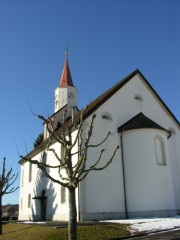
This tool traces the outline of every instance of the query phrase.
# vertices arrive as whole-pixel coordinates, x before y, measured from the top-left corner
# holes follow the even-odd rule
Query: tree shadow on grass
[[[2,234],[4,235],[12,233],[21,231],[25,230],[36,227],[38,226],[26,226],[28,227],[18,229],[16,230],[9,231],[5,233]]]
[[[7,222],[2,222],[2,225],[9,224],[9,221],[5,221]]]

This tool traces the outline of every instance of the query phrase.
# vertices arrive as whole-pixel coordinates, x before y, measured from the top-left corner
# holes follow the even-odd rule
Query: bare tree
[[[89,148],[97,148],[102,146],[106,141],[111,134],[109,131],[106,136],[102,141],[97,144],[93,144],[91,140],[93,133],[93,127],[96,116],[97,115],[93,114],[90,119],[89,127],[83,125],[85,116],[84,111],[81,112],[75,116],[74,111],[72,111],[72,117],[66,122],[66,112],[64,112],[61,126],[57,131],[51,118],[47,119],[40,115],[37,116],[42,120],[43,120],[47,127],[50,136],[47,141],[46,150],[51,151],[54,155],[58,162],[57,166],[45,164],[41,161],[37,160],[33,160],[27,157],[19,156],[24,160],[36,165],[43,171],[46,176],[54,182],[59,184],[67,188],[69,193],[69,217],[68,232],[69,240],[77,240],[77,218],[76,201],[75,190],[80,182],[92,171],[96,171],[105,169],[112,161],[119,147],[120,146],[116,146],[111,156],[106,163],[102,167],[98,167],[101,160],[106,149],[101,148],[99,154],[90,167],[87,167],[88,153]],[[63,158],[52,146],[54,141],[59,143],[63,147],[64,151]],[[49,169],[57,169],[59,174],[59,178],[57,179],[53,177],[50,173]],[[78,160],[74,162],[73,158],[76,154]],[[75,137],[71,137],[73,133],[75,133]],[[87,135],[84,137],[85,133]]]
[[[3,162],[2,171],[0,173],[0,235],[2,235],[2,199],[3,195],[8,194],[15,192],[18,188],[19,187],[14,188],[13,185],[16,180],[18,176],[18,172],[17,174],[13,174],[12,171],[13,171],[12,167],[6,174],[6,158],[3,158]]]

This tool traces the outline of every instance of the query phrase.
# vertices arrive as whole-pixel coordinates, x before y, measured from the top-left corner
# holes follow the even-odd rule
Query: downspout
[[[80,207],[80,195],[81,197],[80,190],[80,182],[78,182],[78,211],[77,215],[79,223],[81,220],[82,222],[80,211],[81,213],[80,209],[81,205]],[[79,145],[79,136],[78,138],[78,147]],[[78,154],[78,162],[79,160],[79,152]]]
[[[77,213],[78,218],[78,222],[82,221],[81,220],[80,211],[80,183],[78,183],[78,215]]]
[[[121,152],[122,164],[123,180],[124,197],[125,213],[127,219],[129,218],[128,214],[127,201],[127,197],[126,184],[125,169],[124,160],[123,145],[123,141],[122,132],[120,133],[121,147]]]

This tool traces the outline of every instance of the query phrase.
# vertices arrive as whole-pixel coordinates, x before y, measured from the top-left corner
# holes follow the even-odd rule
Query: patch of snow
[[[140,218],[136,219],[120,220],[112,220],[102,221],[105,222],[115,223],[126,224],[130,224],[131,226],[132,233],[137,232],[151,232],[168,230],[176,228],[180,228],[180,216],[174,216],[176,217],[162,218]]]
[[[31,224],[46,224],[46,222],[39,222],[29,221],[26,221],[22,222],[16,222],[18,223]]]

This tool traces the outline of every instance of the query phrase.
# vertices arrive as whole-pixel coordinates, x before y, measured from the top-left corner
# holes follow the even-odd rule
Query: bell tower
[[[68,62],[68,48],[65,53],[65,62],[64,66],[60,80],[59,85],[55,90],[55,101],[54,108],[55,112],[56,112],[62,108],[67,105],[67,109],[77,106],[77,90],[74,86],[71,75]]]

